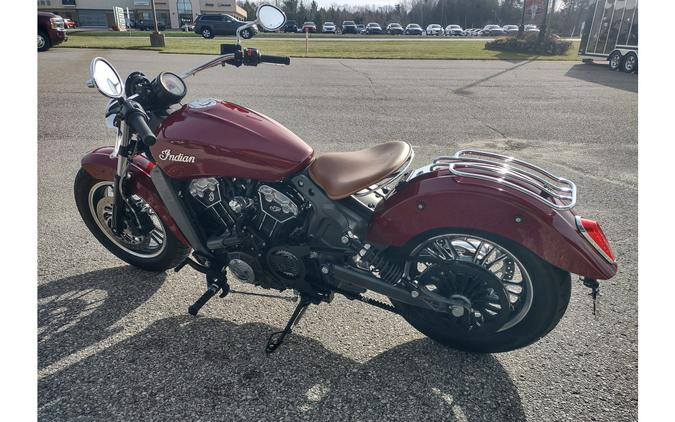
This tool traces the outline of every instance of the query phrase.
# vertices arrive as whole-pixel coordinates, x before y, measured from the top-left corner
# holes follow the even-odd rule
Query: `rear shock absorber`
[[[372,272],[376,272],[380,278],[393,285],[397,283],[402,277],[404,266],[400,263],[394,261],[382,251],[376,249],[367,243],[362,243],[350,230],[342,239],[342,243],[350,245],[357,253],[354,258],[355,264],[362,269],[366,269]]]

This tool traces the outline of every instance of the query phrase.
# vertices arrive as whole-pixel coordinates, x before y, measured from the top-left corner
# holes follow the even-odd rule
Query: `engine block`
[[[299,213],[299,209],[296,203],[285,194],[270,186],[266,185],[262,185],[258,188],[259,206],[259,214],[256,223],[258,230],[266,234],[269,238],[273,238],[278,235],[282,227],[288,227],[292,220],[295,220]]]

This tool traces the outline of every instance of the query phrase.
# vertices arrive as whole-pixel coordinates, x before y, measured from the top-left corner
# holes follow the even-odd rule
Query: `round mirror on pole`
[[[265,29],[269,31],[274,31],[282,27],[286,21],[286,17],[282,10],[274,6],[266,4],[259,7],[256,13],[257,19],[257,23]]]
[[[107,60],[97,57],[92,60],[90,67],[90,78],[89,85],[93,84],[102,94],[110,98],[119,98],[124,96],[124,86],[120,76],[111,64]]]

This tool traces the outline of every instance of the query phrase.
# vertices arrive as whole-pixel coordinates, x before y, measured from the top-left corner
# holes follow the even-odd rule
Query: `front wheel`
[[[112,229],[113,189],[113,182],[94,179],[85,170],[81,169],[77,174],[74,186],[75,199],[78,210],[87,227],[102,245],[119,258],[136,267],[150,271],[164,271],[177,266],[190,253],[190,248],[182,244],[170,231],[165,229],[165,225],[146,201],[138,195],[132,195],[128,200],[133,201],[145,224],[144,228],[140,229],[133,223],[134,219],[130,209],[125,207],[123,230],[121,234],[115,234]]]
[[[45,31],[41,30],[38,30],[37,41],[37,47],[39,52],[46,51],[51,47],[51,43],[50,39],[48,35]]]
[[[488,353],[511,351],[532,344],[552,330],[561,319],[569,303],[571,288],[570,275],[544,261],[528,250],[519,245],[491,234],[459,230],[434,235],[421,240],[408,249],[409,268],[408,273],[420,288],[460,301],[462,306],[453,307],[451,313],[441,313],[393,301],[394,305],[405,319],[418,330],[432,339],[448,347],[471,352]]]
[[[249,39],[253,37],[253,32],[252,30],[247,28],[247,29],[242,30],[240,36],[244,39]]]
[[[611,54],[608,60],[609,64],[609,68],[614,71],[618,70],[620,66],[622,57],[621,53],[617,51],[615,51],[615,52]]]

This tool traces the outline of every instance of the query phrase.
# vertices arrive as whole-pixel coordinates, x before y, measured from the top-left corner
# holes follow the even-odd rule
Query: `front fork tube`
[[[117,138],[114,150],[111,155],[115,155],[117,159],[117,163],[116,172],[113,183],[113,198],[114,198],[112,214],[112,228],[113,232],[119,235],[124,229],[124,219],[123,215],[124,211],[125,196],[122,187],[122,183],[127,174],[128,163],[128,159],[126,155],[129,142],[129,128],[125,123],[123,129],[118,128]]]

